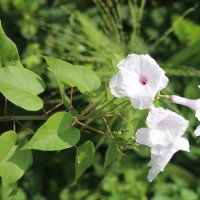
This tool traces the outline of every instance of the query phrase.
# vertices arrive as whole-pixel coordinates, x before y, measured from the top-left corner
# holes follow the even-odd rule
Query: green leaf
[[[0,68],[0,92],[10,101],[14,104],[26,110],[35,111],[40,109],[44,106],[42,101],[37,95],[44,91],[45,85],[43,81],[38,75],[31,71],[27,69],[13,66],[9,66],[4,68]]]
[[[2,177],[2,181],[3,185],[8,185],[13,183],[20,179],[22,177],[32,161],[32,156],[31,151],[27,150],[22,150],[21,152],[19,145],[18,147],[12,156],[5,162],[1,165],[0,166],[0,176]]]
[[[93,94],[93,90],[94,91],[100,87],[101,82],[99,78],[95,72],[91,69],[87,67],[78,65],[73,65],[69,63],[62,60],[50,57],[46,57],[45,55],[45,59],[50,68],[49,70],[53,72],[58,80],[63,83],[67,85],[72,87],[76,87],[83,93],[88,93]]]
[[[48,151],[52,151],[65,149],[69,148],[73,146],[79,141],[80,137],[80,131],[72,126],[73,119],[71,115],[69,113],[65,112],[58,112],[49,118],[37,131],[31,139],[23,148],[24,149],[34,149]]]
[[[58,84],[62,99],[62,101],[66,108],[69,109],[70,107],[70,100],[65,93],[65,85],[59,81],[58,80]]]
[[[17,140],[17,134],[13,131],[9,131],[4,133],[0,136],[0,166],[5,162],[12,156],[16,149],[16,145],[15,144]]]
[[[24,173],[29,166],[32,159],[32,156],[30,151],[20,151],[18,146],[16,145],[15,144],[17,140],[17,134],[13,131],[9,131],[4,133],[0,136],[0,176],[2,177],[2,181],[3,185],[7,185],[15,182],[22,177]]]
[[[182,17],[175,15],[172,20],[173,20],[173,24],[176,24],[173,27],[174,32],[177,37],[182,43],[186,43],[186,42],[190,45],[195,43],[196,41],[200,40],[200,26],[192,21],[188,19],[179,19]]]
[[[27,200],[25,192],[20,188],[16,191],[18,192],[14,191],[15,192],[14,195],[9,196],[6,200]]]
[[[0,193],[0,199],[5,200],[3,199],[8,199],[9,196],[12,195],[12,194],[14,191],[15,184],[13,187],[13,185],[3,186],[1,184]]]
[[[108,167],[110,165],[117,159],[118,155],[118,153],[117,148],[115,143],[111,142],[110,143],[107,149],[104,163],[104,168]]]
[[[141,118],[136,117],[132,119],[131,124],[131,131],[133,131],[133,133],[137,133],[135,132],[140,128],[144,127],[145,125],[145,123],[143,119]]]
[[[76,183],[78,179],[85,171],[88,168],[93,164],[95,156],[95,149],[94,145],[91,141],[87,141],[77,148],[77,150],[75,164],[75,178],[74,183]]]
[[[23,67],[20,61],[20,57],[19,57],[17,48],[15,44],[6,36],[4,32],[0,21],[0,53],[0,67],[4,67],[12,65],[17,66]]]

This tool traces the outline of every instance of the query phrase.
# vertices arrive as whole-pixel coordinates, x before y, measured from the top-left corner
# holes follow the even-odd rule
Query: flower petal
[[[122,88],[123,77],[121,73],[119,71],[119,73],[112,77],[112,79],[110,81],[109,86],[112,94],[116,97],[121,98],[126,97],[126,90]]]
[[[154,59],[148,55],[144,55],[130,54],[118,64],[119,71],[117,75],[113,76],[111,80],[109,85],[111,90],[111,93],[115,96],[119,98],[127,97],[130,99],[132,106],[138,109],[147,109],[153,103],[155,95],[162,89],[166,86],[168,82],[168,78],[164,75],[165,73],[159,66]]]
[[[182,136],[186,130],[189,124],[190,123],[181,116],[169,110],[161,108],[155,108],[149,112],[149,114],[147,117],[147,121],[148,127],[152,128],[156,128],[161,131],[164,131],[169,130],[171,134],[173,137]]]
[[[195,136],[200,136],[200,124],[194,132]]]
[[[142,128],[138,130],[137,129],[136,136],[136,142],[139,142],[137,143],[145,145],[151,148],[151,153],[156,154],[160,154],[163,148],[164,148],[174,143],[173,139],[169,131],[162,132],[158,130],[149,128]]]
[[[200,109],[197,109],[195,115],[200,122]]]
[[[139,99],[136,95],[136,97],[130,97],[131,104],[133,107],[142,110],[140,109],[145,109],[149,108],[152,104],[154,100],[154,98],[150,96],[151,97],[145,96],[140,96],[140,97]]]
[[[151,157],[151,161],[147,164],[152,168],[149,171],[147,178],[150,182],[159,174],[159,172],[163,171],[165,167],[172,157],[173,155],[176,151],[174,148],[166,148],[165,151],[164,155],[160,156],[162,155],[153,155],[152,153]]]
[[[187,151],[189,152],[190,151],[189,148],[190,147],[189,143],[187,139],[183,137],[179,137],[181,138],[177,138],[174,144],[174,148],[178,151],[178,150]]]
[[[164,88],[165,83],[161,82],[163,81],[165,82],[168,80],[167,77],[165,78],[162,77],[165,77],[165,73],[164,70],[162,70],[153,58],[152,58],[148,55],[143,55],[142,58],[141,63],[140,76],[143,76],[148,77],[148,84],[151,88],[154,93],[154,95],[159,91]],[[163,80],[161,79],[163,78]],[[160,85],[161,84],[163,85]]]
[[[160,171],[163,171],[165,167],[170,160],[174,153],[180,150],[189,151],[189,141],[185,138],[181,137],[184,133],[188,125],[188,121],[174,112],[160,108],[151,107],[151,109],[147,118],[147,122],[148,128],[142,128],[137,131],[135,136],[138,143],[150,147],[151,151],[151,159],[148,164],[151,168],[148,174],[148,180],[151,181],[158,175]]]
[[[126,58],[119,62],[118,65],[117,65],[120,70],[121,71],[125,73],[126,74],[130,74],[128,75],[133,76],[133,78],[138,77],[140,72],[141,59],[141,55],[133,54],[129,54]]]
[[[169,81],[169,79],[164,75],[163,75],[160,80],[160,83],[157,85],[159,86],[158,89],[159,91],[165,88],[167,85]]]

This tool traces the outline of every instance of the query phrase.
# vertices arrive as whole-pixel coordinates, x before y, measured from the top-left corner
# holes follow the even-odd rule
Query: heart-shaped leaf
[[[13,131],[9,131],[4,133],[0,136],[0,165],[1,165],[5,162],[12,156],[16,149],[16,145],[15,144],[17,140],[17,134]]]
[[[118,157],[118,153],[117,148],[115,143],[111,142],[110,143],[107,149],[104,163],[104,168],[105,168],[112,164]]]
[[[45,59],[50,68],[49,70],[53,72],[58,80],[63,83],[67,85],[72,87],[76,87],[83,93],[88,93],[93,94],[93,90],[94,91],[100,87],[101,82],[99,78],[95,72],[91,69],[87,67],[78,65],[73,65],[69,63],[62,60],[50,57],[44,56]]]
[[[15,44],[6,36],[1,25],[1,20],[0,23],[0,55],[0,67],[4,67],[14,65],[14,66],[18,66],[22,67],[22,65],[20,61],[20,57],[19,57],[17,48]]]
[[[27,110],[33,111],[41,109],[43,107],[43,103],[42,101],[37,95],[44,91],[45,85],[43,81],[38,75],[31,71],[27,69],[14,66],[10,66],[8,67],[0,68],[0,92],[10,101],[14,104]]]
[[[73,183],[71,184],[75,184],[80,176],[84,173],[84,171],[92,165],[94,161],[95,155],[95,149],[94,145],[91,141],[87,141],[77,148],[77,150],[75,164],[75,179]]]
[[[65,112],[58,112],[49,118],[37,131],[33,137],[23,148],[24,149],[34,149],[47,151],[51,151],[60,150],[72,147],[73,146],[79,141],[80,137],[80,131],[72,126],[73,119],[71,115],[69,113]]]
[[[8,185],[13,183],[20,179],[23,175],[29,166],[32,160],[32,156],[31,151],[21,151],[19,150],[19,146],[15,145],[15,144],[17,140],[17,134],[13,131],[9,131],[4,133],[0,136],[0,176],[2,177],[2,181],[3,185]]]
[[[8,185],[13,183],[20,179],[22,177],[32,161],[32,155],[30,150],[23,150],[21,151],[19,147],[18,147],[12,156],[5,162],[1,165],[0,166],[0,176],[2,177],[2,181],[3,185]]]

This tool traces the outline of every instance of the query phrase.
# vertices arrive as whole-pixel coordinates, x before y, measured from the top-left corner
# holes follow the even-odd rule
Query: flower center
[[[141,75],[143,76],[140,76],[139,80],[142,85],[146,85],[148,83],[148,79],[145,75]]]

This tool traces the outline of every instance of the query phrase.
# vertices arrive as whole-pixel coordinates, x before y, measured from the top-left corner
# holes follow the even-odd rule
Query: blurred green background
[[[190,98],[200,98],[200,92],[198,88],[200,73],[200,8],[197,0],[170,1],[146,0],[131,0],[51,0],[0,0],[0,18],[6,34],[16,43],[24,66],[38,73],[45,81],[48,88],[42,96],[46,103],[46,109],[50,108],[60,100],[59,93],[55,80],[50,73],[46,71],[46,65],[40,55],[47,55],[59,58],[71,62],[91,66],[98,74],[103,82],[102,87],[106,85],[114,73],[111,66],[111,59],[115,63],[130,53],[149,53],[165,69],[170,81],[168,88],[163,91],[164,94],[178,94]],[[190,121],[190,128],[186,136],[190,140],[191,148],[191,153],[177,152],[165,169],[151,184],[146,179],[148,169],[147,164],[150,159],[150,155],[148,149],[141,147],[139,152],[126,150],[126,156],[115,162],[107,168],[103,167],[105,153],[108,145],[106,141],[99,145],[95,158],[95,164],[86,171],[75,186],[69,185],[74,177],[74,163],[75,149],[66,150],[58,152],[49,152],[33,151],[33,164],[18,184],[20,191],[21,198],[31,200],[69,200],[73,199],[80,200],[84,199],[91,200],[169,200],[200,200],[200,139],[192,137],[193,131],[198,124],[193,112],[188,109],[172,105],[166,101],[158,103],[167,108],[169,108],[180,113]],[[75,93],[74,102],[74,108],[86,109],[86,100],[80,93]],[[91,139],[97,144],[101,138],[97,135],[83,131],[82,140]],[[117,131],[122,130],[122,119],[118,118],[109,123],[111,128]],[[43,123],[30,121],[22,124],[35,131]],[[102,119],[91,122],[95,128],[102,130],[107,129]],[[23,110],[17,109],[12,105],[8,105],[10,114],[24,114]],[[12,124],[4,122],[0,124],[2,132],[11,128]],[[94,101],[97,105],[106,98],[98,94]],[[126,116],[127,110],[119,106],[116,111]],[[4,100],[0,95],[1,106],[0,111],[2,116]],[[26,130],[18,126],[18,131],[22,136]],[[147,113],[142,113],[141,119]],[[136,110],[133,115],[137,115]]]

